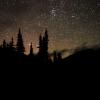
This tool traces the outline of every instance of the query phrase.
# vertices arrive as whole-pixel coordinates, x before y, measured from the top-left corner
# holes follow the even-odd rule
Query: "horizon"
[[[56,49],[51,51],[49,49],[50,47],[48,42],[48,52],[51,57],[53,56],[53,54],[54,54],[55,50],[57,53],[61,53],[63,58],[65,58],[71,55],[71,54],[74,54],[74,52],[79,50],[80,51],[80,50],[88,49],[89,47],[90,49],[96,49],[94,47],[99,48],[100,47],[100,44],[92,45],[92,46],[87,46],[87,44],[85,43],[73,49],[67,49],[67,48],[59,50]],[[29,55],[30,52],[30,47],[32,43],[32,47],[34,47],[34,44],[31,42],[29,44],[27,44],[28,46],[25,45],[25,43],[24,43],[23,35],[24,33],[21,31],[21,28],[19,28],[21,32],[22,35],[22,39],[23,39],[24,47],[25,47],[25,52],[24,52],[25,55]],[[37,51],[34,51],[34,48],[33,48],[33,52],[35,55],[37,55],[39,51],[38,45],[40,44],[38,43],[38,45],[36,45]],[[14,47],[16,48],[17,41],[15,41],[14,37],[12,37],[14,39]],[[10,41],[6,41],[6,39],[5,39],[2,41],[3,44],[3,41],[5,40],[7,44],[10,43],[11,40],[11,38]],[[48,33],[48,30],[46,28],[45,31],[47,30],[47,33]],[[43,37],[44,34],[40,34]],[[18,33],[16,34],[16,37],[17,37]],[[38,42],[39,42],[39,37],[38,37]],[[48,37],[48,39],[50,38]],[[0,45],[2,45],[1,43]],[[45,32],[44,32],[45,33]],[[17,38],[16,38],[17,39]],[[49,41],[48,41],[49,42]]]

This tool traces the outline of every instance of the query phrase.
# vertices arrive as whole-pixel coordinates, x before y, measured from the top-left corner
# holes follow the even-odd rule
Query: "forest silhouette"
[[[25,49],[23,41],[22,32],[21,34],[21,30],[19,27],[19,31],[17,37],[17,42],[15,46],[14,43],[13,37],[9,43],[7,43],[4,39],[3,42],[0,46],[0,61],[2,66],[6,65],[9,66],[13,66],[17,65],[17,66],[21,65],[25,67],[26,66],[37,67],[39,65],[40,67],[44,67],[45,65],[50,66],[66,67],[68,68],[70,66],[75,66],[73,67],[80,65],[80,66],[84,66],[84,67],[88,66],[88,67],[93,65],[95,66],[100,65],[100,47],[88,48],[83,48],[75,52],[69,56],[65,58],[62,58],[62,54],[60,51],[58,54],[56,50],[53,54],[53,59],[51,59],[51,57],[48,51],[48,45],[49,39],[48,32],[49,31],[45,30],[44,36],[39,35],[39,44],[38,49],[39,49],[37,54],[34,54],[32,44],[31,42],[30,48],[30,52],[27,56],[25,53]]]

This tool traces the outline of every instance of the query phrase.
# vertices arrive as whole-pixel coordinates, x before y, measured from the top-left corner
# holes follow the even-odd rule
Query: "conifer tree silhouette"
[[[20,54],[24,54],[25,50],[23,42],[23,40],[20,28],[19,27],[19,31],[17,39],[17,43],[16,48],[18,53]]]
[[[13,48],[14,46],[14,43],[13,36],[12,38],[9,45],[11,45],[9,46]]]
[[[57,53],[58,52],[54,51],[53,60],[54,63],[58,63],[57,62],[58,57],[57,59]]]
[[[48,63],[49,56],[48,55],[48,32],[46,28],[45,33],[43,37],[40,35],[39,40],[39,48],[38,46],[39,50],[39,54],[38,52],[40,58],[43,62]]]
[[[59,64],[60,64],[62,60],[62,55],[60,51],[57,55],[57,59]]]
[[[38,46],[39,50],[39,54],[38,52],[39,56],[42,56],[43,52],[43,40],[41,34],[39,37],[39,48]]]
[[[16,50],[14,46],[14,41],[13,36],[12,38],[9,44],[8,43],[8,48],[10,53],[13,54],[17,51]]]
[[[45,34],[43,38],[43,53],[45,60],[48,60],[48,32],[46,28],[45,33]]]
[[[5,48],[7,47],[7,44],[5,40],[3,40],[3,46],[2,44],[3,48]]]
[[[48,53],[48,40],[49,42],[48,37],[48,32],[46,28],[45,32],[45,36],[44,34],[43,40],[44,44],[43,43],[44,47],[44,51],[47,55]]]
[[[30,49],[30,54],[28,55],[33,56],[33,47],[31,42]]]

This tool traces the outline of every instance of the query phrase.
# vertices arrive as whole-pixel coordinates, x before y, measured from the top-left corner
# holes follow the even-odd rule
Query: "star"
[[[73,15],[70,17],[74,18],[77,16]]]
[[[23,38],[25,42],[26,50],[27,53],[28,51],[29,45],[26,45],[30,43],[30,42],[34,43],[34,51],[38,51],[37,50],[36,44],[38,44],[38,39],[41,32],[42,35],[47,27],[50,40],[49,43],[49,51],[51,52],[57,49],[59,50],[64,49],[74,49],[79,46],[85,41],[86,41],[89,46],[92,45],[99,44],[100,42],[100,22],[100,1],[98,0],[0,0],[0,43],[2,43],[2,40],[5,39],[8,41],[10,40],[12,36],[15,38],[15,41],[14,41],[16,44],[16,38],[18,31],[19,27],[21,27],[23,31]]]
[[[56,9],[53,8],[51,11],[51,16],[54,16],[55,18],[56,14]]]

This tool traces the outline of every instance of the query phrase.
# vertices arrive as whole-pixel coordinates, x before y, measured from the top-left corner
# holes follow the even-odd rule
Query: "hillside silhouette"
[[[62,58],[62,54],[61,52],[57,53],[56,50],[53,54],[53,59],[51,59],[51,57],[48,51],[48,45],[49,39],[48,32],[49,31],[45,30],[44,36],[39,35],[39,41],[38,45],[39,44],[38,48],[39,50],[37,54],[34,54],[33,47],[32,48],[32,44],[31,42],[30,48],[30,52],[27,56],[25,53],[25,49],[23,41],[22,32],[21,34],[21,30],[19,27],[19,31],[17,37],[17,42],[15,46],[14,43],[13,37],[9,43],[7,43],[4,39],[3,42],[0,46],[0,65],[3,66],[5,65],[10,66],[20,66],[20,65],[25,67],[29,66],[31,67],[35,67],[39,66],[40,67],[44,67],[45,65],[47,66],[64,67],[69,68],[71,66],[75,67],[76,66],[82,66],[86,67],[87,65],[87,68],[94,65],[95,66],[100,65],[100,47],[90,48],[85,48],[81,49],[76,52],[75,52],[69,56],[65,58]]]
[[[64,59],[63,59],[62,63],[68,65],[74,65],[78,66],[78,65],[86,67],[86,66],[89,67],[89,65],[93,66],[94,65],[95,66],[100,65],[100,48],[99,47],[97,48],[87,48],[83,49],[85,48],[79,50],[75,52],[71,55],[68,57]]]

